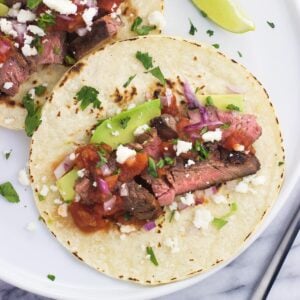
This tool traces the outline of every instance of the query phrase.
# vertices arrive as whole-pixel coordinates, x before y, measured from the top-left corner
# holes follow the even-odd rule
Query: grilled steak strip
[[[160,116],[155,118],[151,121],[151,126],[156,128],[159,136],[161,138],[164,140],[169,140],[173,139],[178,138],[178,135],[176,129],[176,121],[174,117],[170,115],[166,114],[164,114]]]
[[[128,190],[128,197],[124,197],[125,201],[125,209],[131,213],[135,217],[139,220],[149,220],[157,218],[161,213],[161,209],[156,199],[147,189],[133,181],[127,184]]]
[[[84,36],[78,37],[70,43],[70,48],[74,55],[76,59],[79,59],[92,49],[99,43],[105,40],[110,37],[114,36],[117,32],[120,26],[120,22],[116,19],[112,19],[109,15],[95,21],[90,32],[89,32]]]

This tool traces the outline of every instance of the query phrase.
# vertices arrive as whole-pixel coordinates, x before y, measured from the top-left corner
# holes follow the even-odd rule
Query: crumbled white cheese
[[[54,200],[54,204],[59,205],[61,205],[63,202],[61,199],[57,198],[55,199]]]
[[[82,170],[77,171],[77,175],[81,178],[83,178],[85,175],[85,169],[80,169]]]
[[[180,252],[179,244],[178,239],[178,238],[174,237],[176,238],[168,238],[166,239],[164,244],[171,249],[171,253],[176,253]]]
[[[199,229],[208,229],[210,223],[213,219],[213,217],[210,211],[202,206],[195,211],[195,214],[193,222],[194,226]]]
[[[149,130],[149,126],[147,124],[143,124],[145,125],[142,125],[136,128],[136,130],[134,132],[134,136],[139,136],[143,134],[148,130]]]
[[[129,148],[125,146],[121,145],[117,148],[116,155],[116,161],[120,164],[124,164],[126,161],[128,159],[136,156],[136,151]]]
[[[118,131],[114,131],[110,133],[113,135],[111,136],[119,136],[120,134],[120,132]]]
[[[166,20],[163,15],[160,11],[153,11],[148,17],[148,21],[150,24],[151,25],[157,26],[157,28],[163,30],[165,28],[166,24]]]
[[[44,30],[41,28],[35,25],[29,25],[27,28],[27,30],[36,35],[40,36],[44,36],[45,34]]]
[[[172,211],[177,210],[178,206],[178,205],[176,201],[172,201],[174,202],[170,205],[169,204],[169,209]]]
[[[76,193],[74,201],[77,202],[79,202],[81,199],[80,195]]]
[[[30,89],[28,93],[31,97],[33,99],[34,99],[36,95],[35,90],[33,87],[32,89]]]
[[[29,186],[30,185],[30,181],[28,177],[28,175],[25,169],[21,169],[23,170],[20,170],[18,176],[18,180],[20,183],[21,184],[25,186]]]
[[[11,117],[12,118],[5,118],[4,123],[7,125],[9,125],[13,123],[14,121],[15,123],[15,118]]]
[[[93,183],[93,187],[97,187],[97,182],[95,180]]]
[[[93,18],[97,15],[98,11],[98,8],[96,7],[91,7],[86,9],[85,9],[82,15],[82,17],[86,25],[87,30],[90,31],[93,24]]]
[[[14,38],[16,38],[18,36],[17,32],[13,27],[13,23],[5,18],[0,18],[0,29],[4,34],[12,36]]]
[[[19,46],[19,43],[15,42],[14,45],[16,48],[19,48],[20,44]]]
[[[27,230],[32,232],[36,230],[37,227],[35,223],[33,222],[31,222],[27,224],[26,228]]]
[[[193,144],[191,142],[181,141],[183,140],[178,140],[178,142],[176,146],[176,155],[178,156],[183,153],[186,153],[192,149]]]
[[[42,181],[44,184],[47,180],[47,177],[45,176],[42,177]]]
[[[36,15],[32,12],[29,10],[27,10],[21,9],[18,14],[17,17],[18,22],[23,23],[25,23],[33,21],[36,19]]]
[[[22,3],[20,2],[15,3],[11,8],[10,8],[8,12],[8,16],[12,18],[17,18],[19,11],[22,5]]]
[[[47,185],[43,185],[41,190],[40,193],[41,196],[46,197],[48,195],[49,189]]]
[[[57,214],[64,218],[66,218],[68,215],[68,206],[65,202],[64,204],[59,205],[58,210],[57,212],[59,213]]]
[[[235,188],[235,191],[239,193],[248,193],[249,191],[249,187],[248,183],[244,182],[246,181],[242,181],[238,183]]]
[[[12,88],[13,86],[13,82],[5,82],[3,86],[3,88],[7,90]]]
[[[180,201],[184,204],[188,206],[194,205],[195,203],[195,197],[193,193],[190,192],[185,195],[186,196],[180,197]]]
[[[70,0],[58,0],[60,1],[54,0],[43,0],[43,3],[51,9],[52,9],[60,13],[61,14],[69,15],[70,14],[76,14],[77,10],[77,6]]]
[[[222,131],[218,128],[214,131],[208,131],[202,135],[202,137],[203,141],[208,142],[213,142],[217,141],[217,142],[222,140]]]
[[[180,219],[180,215],[179,211],[175,211],[174,216],[174,220],[178,221]]]
[[[25,44],[22,48],[21,50],[22,50],[23,55],[27,57],[32,56],[34,56],[38,54],[38,52],[36,48],[35,47],[31,47],[29,44]]]
[[[136,230],[135,226],[131,225],[122,225],[120,228],[121,233],[130,233],[136,231]]]
[[[69,157],[70,160],[73,161],[76,159],[76,154],[74,152],[70,154]]]
[[[251,183],[255,186],[264,185],[266,183],[266,179],[264,175],[263,177],[262,175],[260,176],[254,176],[254,177],[251,181]]]
[[[216,195],[212,195],[212,200],[217,204],[221,204],[225,203],[223,204],[227,203],[227,199],[224,195],[220,194],[214,194]]]
[[[196,164],[195,163],[193,160],[189,159],[185,165],[186,168],[191,166]]]
[[[51,184],[50,189],[52,192],[57,192],[58,190],[57,186],[53,185],[52,186]]]
[[[121,240],[125,240],[126,238],[126,234],[121,234],[120,237]]]

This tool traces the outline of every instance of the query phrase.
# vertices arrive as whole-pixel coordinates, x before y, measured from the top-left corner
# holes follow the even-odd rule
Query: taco
[[[134,0],[90,0],[86,1],[72,0],[17,1],[13,0],[6,0],[6,5],[1,4],[0,13],[0,125],[12,129],[23,129],[27,112],[29,116],[28,124],[39,117],[40,107],[46,100],[54,86],[66,70],[80,58],[93,49],[115,40],[119,40],[138,35],[145,35],[149,33],[159,33],[164,25],[164,20],[162,15],[163,5],[163,0],[144,1]],[[26,133],[30,136],[33,131],[29,129]],[[34,130],[40,122],[35,121]],[[28,105],[29,100],[36,101]]]
[[[48,228],[66,248],[78,258],[99,271],[112,277],[141,284],[156,285],[184,279],[209,270],[233,257],[257,229],[275,201],[282,184],[284,154],[278,122],[265,89],[244,67],[229,59],[212,47],[170,37],[149,36],[115,43],[91,54],[75,65],[63,78],[53,92],[43,111],[41,125],[32,138],[30,162],[30,173],[37,206]]]

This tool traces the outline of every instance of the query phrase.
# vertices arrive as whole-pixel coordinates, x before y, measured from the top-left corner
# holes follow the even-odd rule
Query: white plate
[[[217,270],[217,268],[208,273],[177,283],[152,288],[139,286],[111,279],[96,272],[78,261],[60,246],[43,225],[38,220],[38,214],[32,201],[32,194],[29,188],[25,188],[18,183],[17,178],[18,171],[26,166],[29,141],[22,132],[11,132],[0,128],[0,152],[7,149],[13,149],[11,157],[7,162],[0,154],[0,182],[11,181],[15,186],[21,197],[21,203],[15,205],[0,200],[0,235],[1,239],[0,254],[0,278],[12,284],[30,291],[53,298],[78,299],[140,299],[151,298],[167,294],[191,285],[205,278]],[[195,39],[212,44],[216,43],[220,44],[220,49],[249,68],[262,82],[269,92],[279,116],[283,130],[287,152],[286,181],[280,197],[270,216],[263,226],[265,228],[280,210],[286,201],[300,173],[300,162],[299,158],[300,140],[299,130],[300,126],[300,68],[295,67],[300,65],[300,20],[300,6],[297,1],[273,0],[262,0],[241,1],[256,24],[257,28],[255,32],[242,35],[235,35],[221,30],[202,17],[188,0],[166,0],[166,11],[168,27],[165,33],[184,36],[189,39],[189,17],[198,29]],[[25,228],[32,220],[38,228],[35,232],[30,232]],[[56,274],[56,281],[52,282],[47,279],[47,274]],[[210,38],[205,32],[211,28],[216,34]],[[274,22],[276,26],[273,30],[267,25],[266,20]],[[242,52],[243,58],[239,57],[237,51]],[[255,238],[263,231],[262,227]],[[254,238],[246,245],[248,246],[253,242]]]

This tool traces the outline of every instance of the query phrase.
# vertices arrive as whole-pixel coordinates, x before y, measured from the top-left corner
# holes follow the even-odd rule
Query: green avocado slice
[[[96,129],[91,139],[91,143],[96,144],[105,143],[115,149],[121,144],[127,144],[134,141],[134,132],[138,127],[146,124],[149,125],[149,123],[152,119],[161,115],[161,103],[159,99],[143,103],[130,110],[124,111],[117,115],[111,118],[106,120],[99,125]]]
[[[75,193],[74,186],[76,181],[78,177],[78,173],[77,175],[78,170],[74,169],[73,169],[58,180],[57,180],[56,184],[59,192],[61,195],[61,196],[65,202],[69,202],[73,200],[75,197]]]

